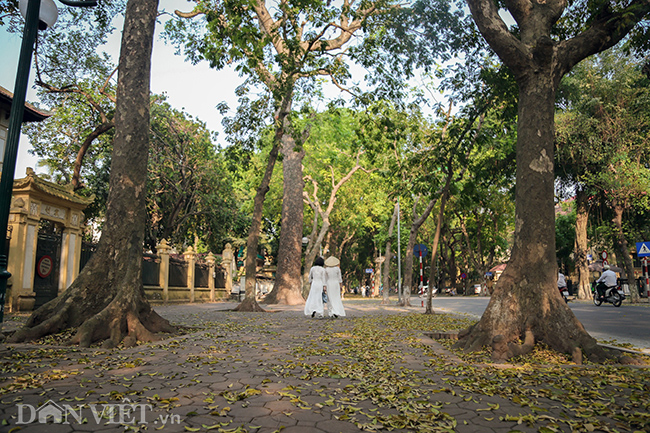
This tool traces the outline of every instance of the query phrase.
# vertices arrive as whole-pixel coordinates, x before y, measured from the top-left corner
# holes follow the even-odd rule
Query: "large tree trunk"
[[[72,285],[58,297],[44,305],[32,314],[25,326],[11,337],[10,341],[15,342],[37,338],[70,327],[79,327],[71,342],[86,347],[97,340],[105,340],[105,346],[114,347],[123,340],[128,346],[138,341],[151,341],[156,339],[156,332],[173,330],[169,323],[152,310],[144,294],[141,272],[145,219],[146,182],[149,141],[149,84],[152,43],[158,0],[129,0],[126,12],[119,67],[115,121],[116,134],[114,141],[106,221],[97,251]]]
[[[587,259],[588,251],[588,247],[587,226],[589,213],[588,202],[588,195],[582,188],[578,188],[576,196],[576,224],[575,231],[576,235],[575,240],[576,267],[578,274],[578,299],[588,299],[591,297],[590,278]]]
[[[292,102],[291,93],[283,99],[275,113],[276,124],[273,144],[262,180],[256,192],[254,199],[254,207],[251,224],[247,240],[247,245],[245,263],[245,299],[233,310],[238,311],[248,311],[259,312],[266,311],[256,302],[256,275],[257,271],[256,267],[257,255],[263,215],[263,207],[266,195],[269,190],[270,183],[277,158],[282,138],[287,124]]]
[[[624,207],[618,199],[614,203],[614,217],[613,221],[616,227],[617,244],[619,252],[624,262],[630,294],[630,302],[637,303],[640,301],[634,278],[634,267],[627,240],[626,240],[624,231],[622,225]]]
[[[472,351],[499,342],[506,342],[507,351],[494,352],[495,359],[505,359],[531,349],[534,341],[543,342],[552,348],[564,353],[577,354],[579,347],[594,355],[597,349],[596,341],[590,337],[561,297],[556,287],[557,271],[555,252],[554,210],[554,174],[553,167],[555,83],[551,81],[553,75],[547,67],[518,78],[519,92],[516,185],[516,222],[513,247],[510,261],[500,278],[486,310],[477,324],[459,340],[459,346]],[[523,347],[515,343],[521,338],[527,340]]]
[[[389,225],[388,235],[388,239],[386,245],[384,260],[383,275],[383,281],[382,304],[386,305],[390,303],[389,299],[390,283],[389,277],[390,275],[390,264],[392,256],[392,244],[391,240],[396,222],[399,209],[397,201],[394,208],[394,212]]]
[[[233,311],[261,312],[266,311],[257,303],[256,296],[256,263],[263,212],[263,207],[266,194],[268,191],[275,163],[277,159],[279,146],[276,140],[269,154],[269,157],[264,175],[254,198],[254,206],[251,224],[247,240],[247,252],[245,260],[245,298]]]
[[[437,201],[437,198],[432,198],[422,214],[418,218],[417,211],[418,198],[414,204],[413,209],[413,219],[410,230],[409,239],[406,250],[404,274],[403,292],[403,296],[400,301],[400,305],[405,306],[411,306],[410,301],[412,280],[413,278],[413,269],[414,247],[416,243],[418,233],[421,226],[425,222]],[[437,193],[433,195],[437,197]]]
[[[304,157],[304,150],[301,146],[297,151],[295,139],[286,131],[282,138],[282,144],[284,187],[281,221],[281,229],[278,253],[276,278],[273,289],[264,299],[264,303],[273,304],[299,305],[303,303],[301,277],[301,257],[302,251],[301,242],[303,231],[303,198],[304,184],[302,172],[302,161]]]

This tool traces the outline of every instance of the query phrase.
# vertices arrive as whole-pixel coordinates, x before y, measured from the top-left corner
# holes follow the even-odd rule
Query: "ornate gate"
[[[57,297],[59,284],[59,271],[60,257],[62,238],[61,231],[51,233],[39,232],[38,237],[36,256],[34,277],[35,309]]]

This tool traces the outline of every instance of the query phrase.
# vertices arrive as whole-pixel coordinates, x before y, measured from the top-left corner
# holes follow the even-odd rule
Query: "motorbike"
[[[569,293],[567,287],[559,287],[559,290],[561,295],[567,304],[569,302],[568,295],[569,297]]]
[[[609,287],[605,290],[605,292],[603,296],[600,295],[596,289],[596,284],[594,281],[592,284],[593,301],[596,306],[600,306],[604,302],[610,303],[616,307],[621,307],[622,302],[625,298],[625,294],[620,285]]]

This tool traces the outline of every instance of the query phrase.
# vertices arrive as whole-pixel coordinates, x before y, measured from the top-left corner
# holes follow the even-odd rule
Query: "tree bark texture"
[[[386,244],[384,265],[383,270],[383,283],[382,304],[389,304],[390,280],[390,266],[392,255],[392,243],[391,241],[399,210],[399,206],[396,202],[391,220],[388,231],[388,239]]]
[[[247,252],[245,262],[245,298],[239,306],[235,308],[235,311],[265,311],[259,305],[256,300],[256,275],[257,271],[256,267],[257,257],[263,214],[263,207],[266,195],[269,190],[270,183],[284,133],[288,120],[287,118],[291,109],[291,94],[283,99],[278,108],[275,115],[276,122],[273,146],[270,152],[265,172],[254,197],[254,207],[251,224],[247,240]]]
[[[412,283],[413,273],[414,246],[415,246],[419,229],[426,220],[431,212],[437,201],[437,197],[431,200],[422,214],[418,218],[417,211],[417,206],[419,199],[414,203],[413,210],[413,221],[411,225],[408,244],[407,244],[404,268],[403,296],[400,305],[406,306],[410,306],[411,287]],[[433,195],[437,196],[439,192]]]
[[[480,320],[458,343],[466,349],[472,351],[491,345],[500,338],[513,346],[505,358],[519,354],[517,340],[522,339],[528,334],[533,336],[535,341],[542,341],[554,349],[564,353],[575,354],[578,347],[594,355],[597,351],[596,341],[590,337],[568,307],[557,290],[557,266],[555,257],[553,148],[553,128],[547,126],[553,124],[554,102],[554,88],[542,74],[534,79],[520,83],[520,90],[517,150],[516,218],[515,237],[510,261],[498,282],[487,308]]]
[[[259,312],[266,311],[257,303],[256,296],[256,271],[257,254],[259,243],[259,238],[263,214],[263,207],[266,194],[268,191],[279,149],[278,141],[276,140],[270,152],[264,175],[254,198],[254,206],[251,224],[247,240],[247,252],[245,260],[245,299],[233,310],[238,311],[248,311]]]
[[[114,347],[123,340],[127,346],[139,341],[152,341],[157,339],[156,332],[173,330],[169,323],[152,310],[144,294],[141,272],[144,235],[147,164],[149,145],[149,82],[153,34],[158,4],[158,0],[128,0],[120,55],[115,120],[116,135],[114,140],[109,192],[105,225],[96,252],[75,281],[66,291],[34,312],[24,327],[11,337],[14,342],[37,338],[70,327],[79,327],[71,342],[86,347],[98,340],[105,340],[105,347]]]
[[[627,276],[628,286],[630,290],[630,301],[637,304],[640,300],[638,291],[634,279],[634,266],[629,247],[623,228],[623,220],[624,206],[619,200],[615,200],[613,208],[614,212],[614,217],[613,221],[616,227],[616,241],[620,255],[623,260],[625,269]]]
[[[297,149],[295,139],[286,131],[282,138],[282,145],[284,185],[281,221],[281,233],[278,251],[276,280],[273,289],[264,299],[264,303],[271,304],[276,303],[290,305],[298,305],[303,303],[301,277],[301,262],[302,248],[301,243],[303,232],[303,199],[304,183],[302,173],[302,161],[304,157],[304,148]]]
[[[558,21],[567,6],[566,0],[548,0],[544,1],[514,0],[507,2],[507,8],[519,26],[518,34],[512,34],[499,15],[498,4],[490,0],[468,0],[470,11],[482,35],[514,75],[519,87],[515,224],[514,244],[510,260],[480,321],[461,337],[458,344],[467,349],[474,350],[490,344],[500,348],[498,357],[503,360],[522,352],[516,340],[525,338],[525,349],[530,350],[534,342],[541,341],[558,351],[573,354],[575,359],[580,359],[583,350],[591,360],[598,360],[605,356],[562,299],[557,289],[553,200],[554,103],[557,88],[561,79],[576,64],[587,57],[610,48],[623,38],[634,26],[650,12],[650,3],[646,0],[632,0],[625,8],[615,12],[609,8],[603,8],[580,34],[567,40],[555,41],[551,38],[551,29]]]
[[[584,189],[578,188],[575,201],[576,205],[575,251],[576,259],[575,261],[579,279],[578,284],[578,299],[587,299],[591,298],[590,276],[587,257],[588,253],[588,244],[587,229],[589,213],[588,196]]]

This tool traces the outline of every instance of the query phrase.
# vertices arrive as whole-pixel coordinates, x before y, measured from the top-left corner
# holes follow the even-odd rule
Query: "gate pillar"
[[[63,186],[38,178],[32,169],[28,168],[26,178],[14,180],[12,205],[10,209],[9,222],[11,234],[8,262],[8,270],[12,275],[8,282],[9,287],[7,299],[9,311],[27,311],[33,309],[35,301],[34,282],[37,270],[36,258],[39,230],[42,220],[48,220],[63,230],[62,234],[59,261],[50,264],[58,269],[58,292],[66,290],[78,275],[82,236],[82,225],[85,218],[83,211],[94,199],[94,197],[84,197],[75,193],[70,186]]]

